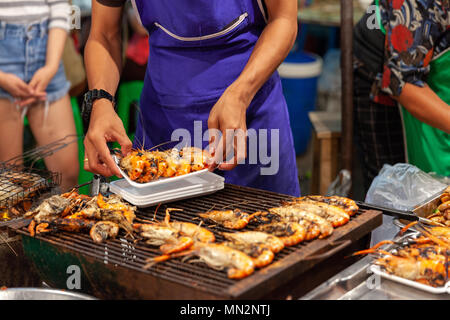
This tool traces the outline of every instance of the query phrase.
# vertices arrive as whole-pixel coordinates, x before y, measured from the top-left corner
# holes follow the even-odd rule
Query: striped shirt
[[[54,28],[60,28],[65,30],[69,30],[69,19],[70,9],[68,0],[0,0],[0,22],[20,24],[26,24],[38,22],[48,19],[49,21],[49,29]]]

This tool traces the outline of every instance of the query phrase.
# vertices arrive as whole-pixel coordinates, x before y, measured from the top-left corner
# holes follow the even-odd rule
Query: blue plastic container
[[[283,91],[288,107],[295,148],[297,155],[304,153],[307,149],[308,143],[311,137],[311,124],[309,120],[308,113],[315,109],[317,94],[317,82],[322,70],[322,60],[319,56],[301,51],[291,52],[278,69],[282,81]]]

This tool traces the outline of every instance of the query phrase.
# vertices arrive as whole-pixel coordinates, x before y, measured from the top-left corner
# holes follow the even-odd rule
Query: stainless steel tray
[[[443,190],[426,200],[419,204],[412,210],[417,216],[425,218],[433,213],[439,205],[440,201],[440,198],[443,193],[444,190]],[[397,226],[401,228],[405,227],[410,221],[403,220],[398,218],[393,220],[393,223]]]
[[[389,278],[373,272],[372,265],[373,258],[369,257],[365,257],[341,272],[301,298],[303,300],[402,300],[421,299],[444,300],[450,300],[450,294],[433,294],[405,284],[394,281]],[[396,237],[394,241],[402,241],[411,235],[406,235],[401,237]]]

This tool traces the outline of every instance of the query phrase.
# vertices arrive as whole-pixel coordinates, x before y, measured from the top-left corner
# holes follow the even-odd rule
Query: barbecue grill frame
[[[23,201],[30,200],[37,200],[41,195],[46,193],[57,187],[61,184],[61,174],[44,169],[16,166],[17,165],[11,166],[0,163],[0,174],[4,176],[3,179],[15,179],[21,182],[15,182],[14,185],[21,186],[22,190],[16,192],[4,199],[0,201],[0,209],[9,209],[17,205]],[[19,217],[15,217],[9,220],[0,221],[0,230],[4,229],[10,224],[22,219],[20,215]],[[43,180],[34,181],[25,177],[26,174],[34,174],[39,176]],[[28,184],[28,186],[22,188],[21,184]],[[0,192],[3,185],[0,181]]]
[[[14,227],[22,236],[25,252],[34,262],[43,277],[55,274],[55,268],[60,268],[55,279],[44,279],[50,284],[56,287],[65,288],[65,281],[68,276],[64,273],[69,263],[79,265],[83,271],[83,277],[87,279],[89,284],[84,285],[83,292],[102,298],[153,299],[258,299],[279,288],[312,268],[329,257],[335,255],[349,245],[357,241],[382,223],[382,215],[381,211],[363,210],[353,218],[345,225],[336,229],[330,237],[306,242],[285,250],[289,252],[270,265],[241,280],[224,280],[232,283],[222,288],[224,283],[218,283],[218,288],[212,291],[210,287],[204,287],[198,281],[190,284],[176,279],[176,275],[167,274],[166,277],[153,273],[152,269],[145,271],[125,262],[113,259],[114,251],[120,248],[112,243],[121,244],[120,240],[110,240],[107,245],[90,244],[89,247],[107,247],[110,259],[106,265],[98,252],[74,245],[75,239],[89,238],[85,235],[64,233],[52,235],[37,235],[35,239],[28,236],[28,232],[18,224]],[[280,202],[292,198],[287,196],[250,188],[230,185],[226,185],[225,191],[233,192],[239,194],[255,194],[262,198],[279,198]],[[58,265],[53,262],[64,256],[66,262]],[[147,217],[154,211],[147,211]],[[209,200],[211,196],[201,197]],[[171,215],[176,219],[176,212]],[[177,207],[176,203],[169,206]],[[212,272],[205,268],[205,272]]]

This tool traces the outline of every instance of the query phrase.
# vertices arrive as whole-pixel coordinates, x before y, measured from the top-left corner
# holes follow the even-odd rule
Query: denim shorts
[[[48,36],[48,21],[26,25],[22,24],[11,24],[0,21],[0,69],[2,72],[15,74],[25,82],[29,83],[36,71],[45,65]],[[65,96],[70,88],[70,82],[67,81],[62,63],[60,62],[58,70],[54,77],[50,81],[46,89],[47,95],[47,101],[51,103]],[[0,88],[0,98],[15,99],[7,92]]]

